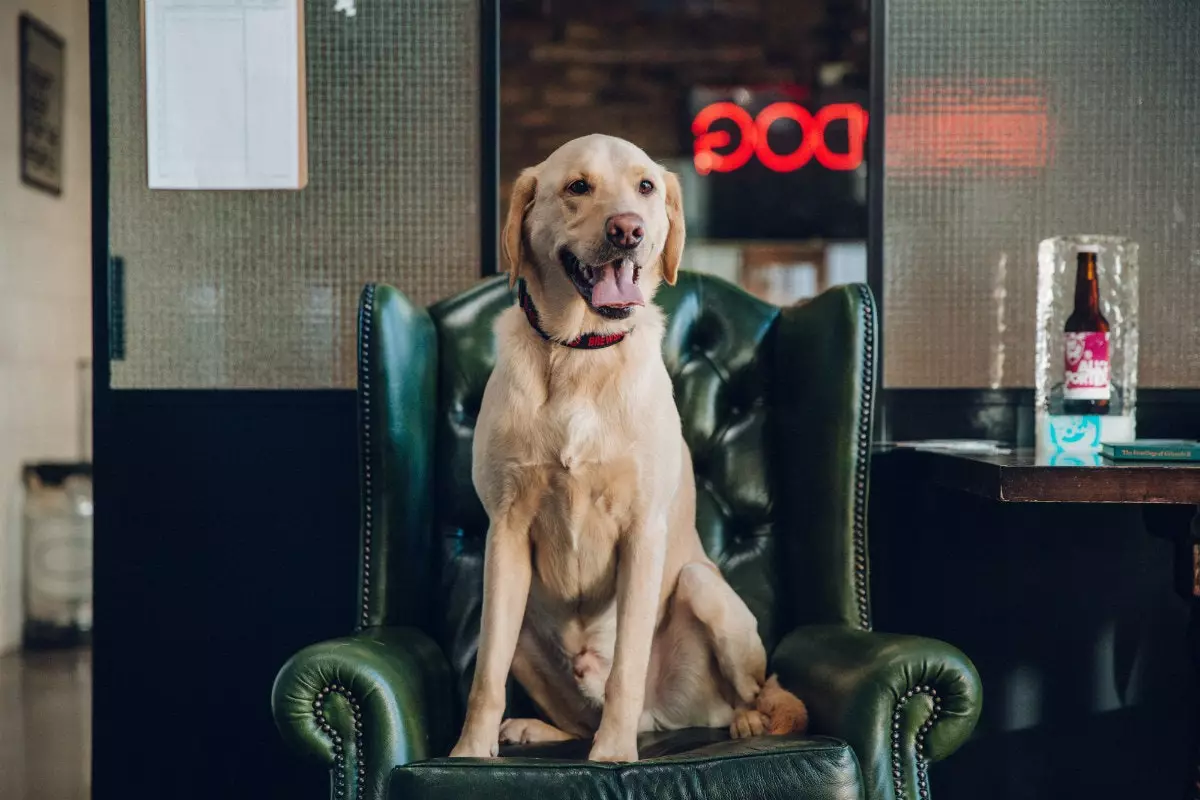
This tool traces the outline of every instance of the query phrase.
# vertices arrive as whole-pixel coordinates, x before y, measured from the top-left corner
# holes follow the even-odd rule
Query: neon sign
[[[814,114],[800,105],[790,102],[777,102],[764,107],[755,118],[738,104],[723,101],[710,104],[698,113],[691,124],[694,138],[694,163],[698,174],[705,175],[714,172],[731,172],[743,167],[755,156],[767,169],[782,173],[798,170],[814,159],[825,168],[834,171],[853,171],[863,163],[868,113],[856,103],[841,103],[824,106]],[[801,143],[791,153],[778,153],[770,146],[768,132],[773,124],[784,122],[798,125],[802,133]],[[827,145],[825,133],[829,123],[845,120],[848,127],[848,143],[846,152],[834,152]],[[721,120],[732,122],[738,130],[738,142],[725,130],[712,130],[713,124]],[[733,145],[732,151],[716,152]]]

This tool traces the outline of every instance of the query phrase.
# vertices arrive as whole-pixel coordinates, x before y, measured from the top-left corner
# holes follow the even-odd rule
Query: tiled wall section
[[[892,387],[1028,387],[1034,380],[1036,253],[1039,240],[1059,233],[1128,235],[1140,243],[1141,295],[1140,385],[1153,388],[1200,387],[1200,53],[1200,3],[1190,0],[907,0],[889,4],[887,31],[885,246],[885,381]]]
[[[357,3],[355,16],[347,16],[325,0],[305,1],[308,109],[309,183],[301,192],[150,192],[146,186],[145,123],[142,96],[139,0],[107,1],[109,40],[111,250],[125,262],[127,357],[111,366],[113,387],[158,389],[343,388],[355,385],[355,322],[358,297],[364,282],[384,280],[423,304],[469,287],[480,276],[478,10],[475,0],[415,0]]]
[[[46,459],[78,459],[79,450],[78,360],[91,357],[90,160],[88,79],[88,4],[86,0],[0,0],[0,110],[0,183],[0,652],[18,642],[22,617],[20,569],[18,481],[21,463]],[[65,88],[63,194],[57,198],[21,184],[19,177],[17,114],[8,112],[18,107],[18,14],[24,11],[32,14],[65,38],[66,83]]]
[[[113,365],[113,384],[125,388],[314,388],[354,385],[354,316],[359,287],[366,280],[390,281],[422,304],[464,289],[479,277],[478,4],[473,0],[359,1],[354,18],[337,12],[330,1],[306,0],[310,182],[302,192],[149,192],[145,187],[145,134],[140,77],[139,0],[109,0],[109,21],[112,250],[126,263],[128,358]],[[686,90],[696,83],[814,82],[825,64],[865,79],[867,54],[865,0],[680,2],[621,0],[605,3],[544,3],[539,0],[503,0],[500,140],[503,205],[512,176],[571,137],[598,131],[629,137],[661,160],[678,161],[691,153],[682,136]]]

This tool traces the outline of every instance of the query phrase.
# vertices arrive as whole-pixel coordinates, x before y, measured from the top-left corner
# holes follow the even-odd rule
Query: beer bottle
[[[1109,324],[1100,311],[1097,259],[1099,248],[1095,246],[1081,246],[1077,252],[1077,261],[1074,308],[1065,325],[1064,334],[1064,379],[1063,405],[1064,413],[1075,415],[1104,415],[1109,413],[1111,390]]]

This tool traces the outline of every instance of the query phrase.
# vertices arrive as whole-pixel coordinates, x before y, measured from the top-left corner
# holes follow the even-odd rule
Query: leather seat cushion
[[[723,730],[693,729],[681,731],[645,734],[638,738],[640,761],[630,764],[603,764],[585,761],[590,742],[580,740],[546,745],[523,745],[504,748],[501,758],[492,760],[436,759],[400,766],[391,773],[390,796],[393,800],[467,800],[478,796],[494,800],[542,798],[614,798],[673,800],[859,800],[863,795],[860,771],[853,750],[842,741],[823,737],[766,736],[732,741]]]

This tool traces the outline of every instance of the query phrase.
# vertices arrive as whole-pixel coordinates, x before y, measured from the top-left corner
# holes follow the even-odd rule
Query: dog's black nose
[[[639,245],[644,237],[644,222],[639,214],[629,212],[614,215],[606,221],[606,238],[613,246],[624,249],[630,249]]]

